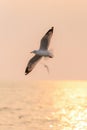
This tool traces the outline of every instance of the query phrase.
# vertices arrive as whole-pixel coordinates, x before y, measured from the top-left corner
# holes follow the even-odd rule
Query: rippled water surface
[[[38,82],[34,81],[36,82],[28,82],[14,83],[16,82],[8,83],[0,83],[0,130],[87,130],[87,82],[69,81],[42,82]]]

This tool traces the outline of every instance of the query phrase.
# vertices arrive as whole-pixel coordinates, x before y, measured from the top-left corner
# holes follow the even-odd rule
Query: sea
[[[0,84],[0,130],[87,130],[87,81],[16,81],[1,81]]]

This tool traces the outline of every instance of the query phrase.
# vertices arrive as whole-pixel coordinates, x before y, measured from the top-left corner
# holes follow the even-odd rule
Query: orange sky
[[[42,1],[38,0],[37,1],[33,0],[32,1],[26,0],[17,0],[13,1],[9,0],[2,0],[4,1],[0,1],[0,60],[1,58],[0,67],[0,80],[23,80],[27,79],[29,80],[36,79],[41,80],[39,79],[50,80],[55,79],[55,80],[59,79],[70,80],[76,80],[80,79],[85,80],[87,79],[87,37],[87,4],[86,0],[70,0],[72,1],[66,0],[60,0],[62,1],[54,0],[46,0]],[[40,40],[42,37],[51,26],[54,26],[54,33],[51,42],[50,49],[52,49],[55,57],[52,59],[46,60],[42,60],[28,76],[24,75],[25,68],[29,59],[33,56],[30,52],[31,50],[38,49],[40,42]],[[50,74],[47,73],[45,68],[43,67],[43,63],[47,63],[47,65],[49,65],[50,70]]]

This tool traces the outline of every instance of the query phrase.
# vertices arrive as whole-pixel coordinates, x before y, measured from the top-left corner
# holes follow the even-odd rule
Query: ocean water
[[[0,130],[87,130],[87,82],[72,81],[51,81],[47,82],[47,81],[38,82],[34,81],[36,82],[6,82],[0,83]]]

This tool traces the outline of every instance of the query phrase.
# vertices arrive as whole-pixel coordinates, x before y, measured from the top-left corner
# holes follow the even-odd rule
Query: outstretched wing
[[[42,57],[43,56],[36,55],[30,59],[25,70],[25,75],[26,75],[31,72],[37,63]]]
[[[49,30],[47,30],[49,31],[45,34],[41,40],[40,47],[41,50],[47,50],[49,46],[50,42],[53,32],[54,27],[53,27]]]

